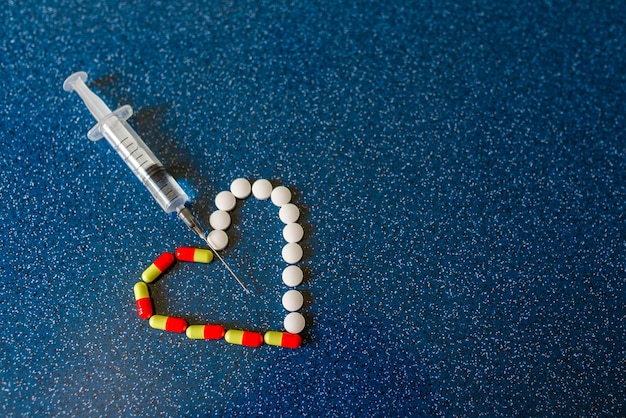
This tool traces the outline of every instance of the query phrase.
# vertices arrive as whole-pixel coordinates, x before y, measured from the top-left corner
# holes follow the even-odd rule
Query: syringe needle
[[[189,208],[183,206],[178,212],[179,217],[195,234],[204,240],[213,252],[219,259],[223,264],[228,271],[235,279],[244,290],[248,295],[250,292],[244,285],[220,255],[210,241],[207,234],[206,235],[204,231],[200,224],[197,220],[193,215]]]
[[[237,282],[243,289],[246,293],[250,294],[250,292],[240,280],[217,251],[213,246],[208,238],[208,236],[207,235],[204,239],[213,252],[223,264],[230,274],[234,277]]]

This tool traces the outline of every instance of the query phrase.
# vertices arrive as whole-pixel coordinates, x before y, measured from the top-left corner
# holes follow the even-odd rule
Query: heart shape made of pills
[[[269,200],[279,208],[279,218],[285,225],[283,229],[283,237],[286,242],[282,249],[282,258],[289,265],[283,270],[282,278],[285,285],[291,288],[285,292],[282,298],[282,305],[288,312],[283,323],[285,331],[267,331],[263,334],[257,332],[234,329],[226,329],[220,324],[189,324],[182,318],[156,314],[148,286],[163,274],[177,261],[208,263],[213,260],[213,251],[205,249],[188,247],[180,247],[174,253],[166,252],[160,255],[142,274],[142,280],[135,284],[134,289],[137,312],[140,318],[149,320],[151,328],[172,332],[185,333],[188,338],[198,340],[215,340],[224,338],[228,343],[253,347],[258,347],[264,344],[289,348],[298,348],[303,341],[300,335],[306,324],[304,316],[298,312],[303,306],[304,299],[301,293],[294,288],[302,283],[303,273],[299,266],[294,265],[302,260],[303,249],[299,244],[304,235],[304,230],[298,222],[300,212],[297,206],[291,203],[292,195],[290,190],[284,186],[273,187],[269,181],[264,179],[257,180],[251,184],[246,178],[237,178],[231,183],[230,190],[218,193],[215,199],[217,210],[210,215],[209,223],[213,229],[207,237],[215,251],[223,250],[228,244],[228,236],[225,231],[231,226],[230,212],[235,208],[237,201],[248,198],[251,194],[259,200]]]

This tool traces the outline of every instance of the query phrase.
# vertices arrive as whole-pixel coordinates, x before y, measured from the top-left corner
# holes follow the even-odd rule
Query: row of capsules
[[[181,247],[176,250],[175,255],[169,252],[164,252],[147,268],[143,272],[141,276],[142,280],[136,283],[133,288],[137,312],[140,318],[149,320],[149,325],[155,329],[177,333],[185,333],[188,338],[198,340],[218,340],[224,338],[228,343],[252,347],[258,347],[265,343],[269,345],[291,348],[298,348],[302,341],[300,335],[277,331],[268,331],[263,334],[251,331],[237,330],[226,330],[223,326],[216,324],[188,325],[187,321],[182,318],[155,314],[152,300],[147,284],[152,283],[174,264],[176,260],[189,262],[204,263],[210,263],[213,259],[213,254],[210,250],[190,247]]]
[[[230,184],[230,191],[222,191],[216,195],[215,204],[217,210],[210,215],[209,223],[213,229],[207,236],[215,250],[224,249],[228,244],[228,236],[225,231],[231,224],[230,212],[236,207],[237,199],[245,199],[252,194],[256,198],[261,201],[270,199],[273,204],[279,208],[279,218],[285,225],[282,232],[283,237],[286,242],[282,249],[282,258],[289,265],[283,270],[282,277],[284,284],[290,287],[297,287],[303,280],[303,271],[296,264],[303,258],[303,251],[299,243],[305,234],[301,225],[297,222],[300,216],[299,208],[291,202],[292,195],[290,190],[284,186],[273,187],[269,180],[263,179],[256,180],[251,184],[246,178],[237,178]],[[306,321],[302,314],[297,311],[302,308],[304,299],[301,293],[295,289],[288,289],[282,297],[282,305],[289,312],[284,319],[284,328],[286,332],[271,332],[265,334],[265,340],[267,344],[283,346],[299,345],[301,341],[299,334],[303,331]]]
[[[151,327],[156,329],[179,333],[185,332],[190,339],[221,339],[225,334],[225,329],[220,325],[188,325],[186,319],[175,317],[155,314],[147,283],[152,283],[174,264],[176,260],[201,263],[210,263],[213,259],[213,254],[210,250],[188,247],[179,247],[176,251],[176,255],[169,252],[164,252],[147,268],[143,272],[141,276],[142,280],[136,283],[133,287],[136,304],[137,312],[140,318],[144,319],[148,319]]]

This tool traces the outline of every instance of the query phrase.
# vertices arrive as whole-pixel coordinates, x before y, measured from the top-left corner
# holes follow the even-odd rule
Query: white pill
[[[212,230],[208,235],[208,240],[213,248],[218,251],[225,249],[228,244],[229,239],[227,233],[222,230]]]
[[[301,225],[297,223],[290,223],[285,226],[282,233],[285,240],[289,243],[295,243],[300,241],[303,237],[304,231]]]
[[[302,307],[303,303],[303,296],[299,291],[295,290],[289,290],[282,296],[282,304],[284,308],[288,311],[293,312],[298,310]]]
[[[279,211],[279,217],[282,222],[286,224],[292,223],[297,221],[299,217],[300,213],[298,208],[293,203],[289,203],[282,206]]]
[[[271,193],[271,199],[273,204],[280,207],[289,203],[291,199],[291,192],[287,187],[283,186],[275,187]]]
[[[295,334],[300,333],[304,329],[305,325],[305,319],[300,313],[296,312],[291,312],[285,317],[284,322],[284,327],[287,332]]]
[[[289,264],[294,264],[301,260],[303,255],[303,251],[299,244],[295,243],[288,243],[283,247],[282,252],[282,256],[285,262]]]
[[[224,230],[229,227],[231,222],[231,218],[228,212],[222,210],[218,210],[213,212],[210,216],[209,222],[212,228],[216,230]]]
[[[236,203],[236,199],[234,195],[229,191],[223,191],[217,194],[215,199],[215,203],[216,207],[220,210],[229,211],[235,207]]]
[[[282,279],[285,285],[292,287],[298,286],[302,282],[303,278],[303,273],[299,266],[290,265],[283,270],[282,275]]]
[[[256,180],[252,185],[252,193],[256,198],[260,200],[264,200],[268,199],[271,195],[272,191],[272,185],[268,180],[264,179]]]
[[[239,199],[245,199],[250,195],[251,191],[251,187],[250,183],[247,179],[243,178],[237,178],[231,183],[230,190],[235,197]]]

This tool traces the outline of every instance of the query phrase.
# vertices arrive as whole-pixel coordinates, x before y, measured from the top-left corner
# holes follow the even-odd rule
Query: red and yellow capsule
[[[210,250],[190,247],[179,247],[176,251],[176,258],[181,261],[193,262],[202,263],[210,263],[213,259],[213,254]]]
[[[193,339],[215,340],[223,338],[225,334],[225,329],[220,325],[190,325],[186,330],[186,334],[188,338]]]
[[[137,282],[133,288],[134,292],[136,303],[137,312],[140,318],[144,319],[148,319],[152,317],[154,313],[152,303],[147,285],[143,282]]]
[[[159,256],[148,268],[144,270],[141,277],[144,282],[149,283],[153,282],[155,280],[176,261],[173,254],[168,252],[165,252]]]
[[[187,328],[187,323],[184,319],[175,317],[171,317],[162,315],[154,315],[150,318],[149,323],[151,327],[156,329],[179,333],[185,332]]]
[[[278,346],[288,348],[297,348],[302,344],[302,339],[299,334],[294,334],[286,332],[273,331],[269,331],[264,334],[264,342],[269,345]]]
[[[224,337],[228,343],[246,346],[255,347],[260,347],[263,343],[263,335],[259,333],[247,331],[237,330],[227,330]]]

